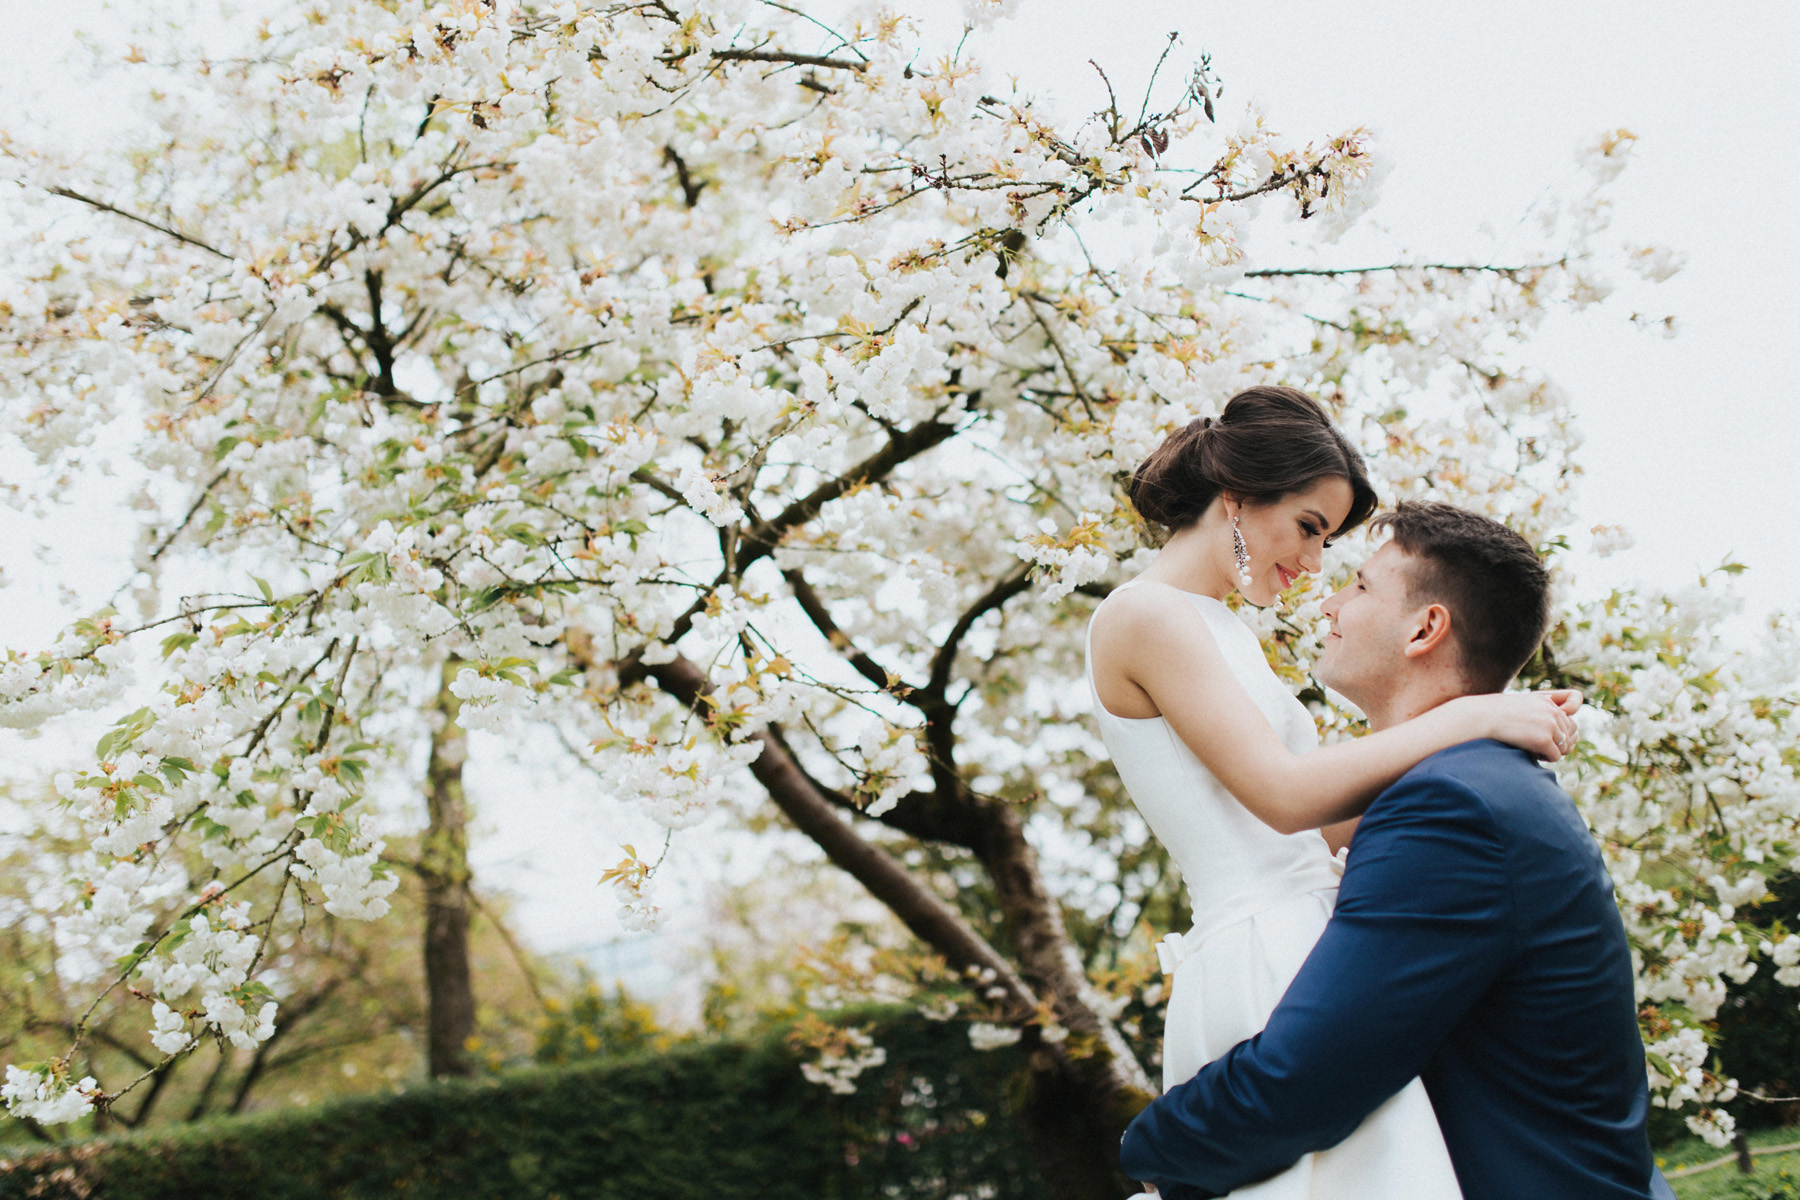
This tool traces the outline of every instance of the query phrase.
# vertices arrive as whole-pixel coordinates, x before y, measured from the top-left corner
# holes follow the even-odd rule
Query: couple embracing
[[[1392,536],[1322,608],[1330,630],[1314,674],[1368,716],[1368,735],[1321,749],[1312,717],[1270,670],[1256,637],[1224,603],[1234,590],[1252,605],[1272,605],[1299,575],[1319,570],[1323,545],[1372,517],[1376,498],[1359,455],[1307,394],[1264,386],[1235,395],[1221,413],[1172,434],[1134,474],[1130,495],[1142,516],[1171,530],[1152,566],[1104,601],[1089,626],[1088,663],[1098,725],[1122,782],[1189,885],[1194,927],[1157,945],[1170,985],[1163,1058],[1164,1092],[1128,1128],[1121,1151],[1126,1173],[1172,1200],[1229,1195],[1257,1200],[1635,1200],[1673,1195],[1653,1166],[1646,1134],[1648,1096],[1628,945],[1599,850],[1569,798],[1544,766],[1573,747],[1576,692],[1504,693],[1537,648],[1548,624],[1549,577],[1531,546],[1503,525],[1446,504],[1404,504],[1373,522]]]

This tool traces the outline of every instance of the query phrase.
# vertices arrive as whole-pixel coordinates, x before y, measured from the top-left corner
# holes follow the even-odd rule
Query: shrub
[[[103,1139],[0,1164],[0,1200],[189,1200],[196,1196],[253,1196],[260,1200],[358,1200],[401,1196],[416,1200],[639,1200],[645,1196],[712,1200],[789,1195],[818,1200],[867,1196],[1020,1200],[1043,1193],[1006,1100],[1024,1063],[1016,1050],[973,1054],[962,1024],[939,1024],[889,1010],[857,1014],[888,1051],[887,1064],[862,1076],[854,1095],[835,1095],[802,1079],[798,1060],[778,1036],[751,1043],[691,1044],[660,1054],[532,1069],[471,1083],[434,1084],[398,1094],[338,1101],[313,1108],[211,1122],[171,1132]]]

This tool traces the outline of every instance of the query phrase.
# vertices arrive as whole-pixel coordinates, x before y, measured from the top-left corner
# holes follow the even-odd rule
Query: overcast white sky
[[[1484,226],[1504,236],[1543,193],[1572,182],[1574,149],[1604,129],[1625,126],[1640,136],[1635,163],[1614,189],[1616,229],[1685,252],[1687,269],[1665,284],[1628,295],[1653,315],[1676,314],[1683,332],[1670,342],[1637,334],[1615,316],[1554,321],[1538,344],[1540,363],[1569,390],[1586,436],[1580,525],[1624,523],[1637,538],[1630,552],[1580,563],[1584,591],[1617,583],[1680,584],[1731,555],[1752,569],[1740,582],[1751,614],[1800,607],[1800,561],[1792,542],[1800,523],[1800,403],[1793,366],[1800,325],[1800,227],[1791,208],[1800,188],[1800,109],[1792,74],[1800,53],[1800,5],[1784,0],[1707,7],[1690,3],[1540,0],[1476,6],[1422,0],[1262,3],[1024,0],[1017,16],[971,42],[975,56],[1075,117],[1102,95],[1089,58],[1103,64],[1122,93],[1136,96],[1169,31],[1181,31],[1176,69],[1209,52],[1231,110],[1254,95],[1277,127],[1302,140],[1369,123],[1395,168],[1373,218],[1420,258],[1459,259],[1486,246]],[[489,785],[514,794],[490,805],[482,870],[514,889],[526,934],[546,949],[586,944],[610,927],[610,903],[593,904],[592,878],[616,853],[618,822],[587,802],[588,788],[495,771]],[[104,95],[62,62],[75,28],[104,31],[141,7],[88,0],[0,0],[0,127],[104,142],[111,120]],[[7,587],[0,595],[1,643],[23,645],[16,632],[62,625],[53,576],[80,561],[106,562],[112,513],[87,513],[85,545],[61,548],[60,565],[31,557],[29,530],[0,531]],[[921,18],[930,42],[953,41],[961,19],[956,0],[898,4]]]

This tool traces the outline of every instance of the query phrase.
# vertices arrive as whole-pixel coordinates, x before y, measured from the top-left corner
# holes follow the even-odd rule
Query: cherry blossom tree
[[[375,920],[393,887],[370,797],[427,756],[446,662],[464,728],[552,728],[582,763],[676,834],[749,787],[896,915],[926,953],[915,980],[982,1045],[1025,1039],[1032,1064],[1025,1116],[1060,1196],[1112,1189],[1117,1132],[1152,1092],[1119,1015],[1144,999],[1144,972],[1091,969],[1074,929],[1126,943],[1151,898],[1180,911],[1086,724],[1082,630],[1095,602],[1150,551],[1120,481],[1163,435],[1253,382],[1289,382],[1318,394],[1362,445],[1390,498],[1436,495],[1501,516],[1546,545],[1566,544],[1577,440],[1565,396],[1529,364],[1530,335],[1550,310],[1603,302],[1611,272],[1669,273],[1671,255],[1607,242],[1605,184],[1628,160],[1632,135],[1609,133],[1586,154],[1590,190],[1549,206],[1536,247],[1502,261],[1308,265],[1370,199],[1377,158],[1364,129],[1290,143],[1253,110],[1228,110],[1206,60],[1180,78],[1166,55],[1147,94],[1065,128],[962,52],[926,55],[905,18],[875,11],[835,29],[775,0],[593,4],[318,0],[264,27],[242,57],[195,63],[153,55],[155,144],[100,162],[7,141],[17,222],[0,310],[5,426],[54,481],[108,456],[141,484],[133,616],[103,610],[0,669],[0,722],[107,721],[93,759],[55,783],[92,844],[67,887],[45,901],[98,996],[133,988],[168,1056],[215,1037],[253,1045],[280,1026],[282,983],[261,948],[298,911]],[[1568,607],[1531,679],[1581,682],[1595,697],[1567,777],[1607,852],[1638,957],[1649,1068],[1659,1098],[1717,1137],[1730,1084],[1706,1072],[1705,1026],[1724,989],[1766,958],[1800,976],[1800,937],[1768,943],[1736,919],[1794,859],[1793,638],[1750,665],[1719,644],[1716,609],[1686,594]],[[1352,730],[1306,673],[1320,636],[1317,600],[1369,548],[1352,538],[1280,608],[1249,613],[1277,667],[1334,731]],[[4,1093],[13,1114],[64,1121],[118,1098],[75,1076],[80,1022],[65,1055],[10,1067]],[[632,850],[608,873],[633,924],[654,924],[659,858]],[[823,1028],[813,1075],[851,1085],[880,1049]]]

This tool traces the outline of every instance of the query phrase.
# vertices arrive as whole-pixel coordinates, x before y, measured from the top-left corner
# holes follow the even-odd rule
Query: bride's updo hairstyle
[[[1168,436],[1134,472],[1127,493],[1143,518],[1174,533],[1195,523],[1221,493],[1228,492],[1247,501],[1266,503],[1305,489],[1322,478],[1342,478],[1352,486],[1352,507],[1333,538],[1367,520],[1378,502],[1359,453],[1331,421],[1323,406],[1302,391],[1282,386],[1258,386],[1233,395],[1219,418],[1200,418]]]

